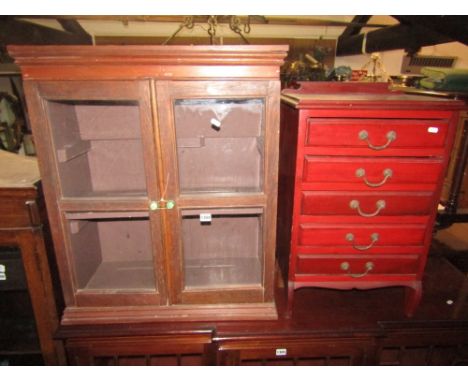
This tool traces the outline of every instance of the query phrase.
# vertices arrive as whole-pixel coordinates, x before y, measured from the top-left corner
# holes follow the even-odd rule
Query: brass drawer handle
[[[348,262],[344,262],[340,264],[340,269],[347,272],[347,275],[354,278],[360,278],[365,276],[371,271],[374,269],[374,263],[372,262],[367,262],[365,265],[365,271],[362,273],[358,274],[354,274],[350,272],[350,265]]]
[[[390,168],[384,169],[383,173],[384,179],[377,183],[374,183],[370,182],[366,177],[366,173],[364,168],[360,168],[356,170],[355,175],[356,177],[360,178],[362,177],[366,185],[370,187],[379,187],[385,184],[389,178],[391,178],[393,174],[393,172]]]
[[[363,246],[364,245],[356,245],[354,242],[354,238],[355,240],[354,234],[350,233],[346,233],[346,240],[352,242],[353,249],[354,248],[358,250],[363,251],[364,251],[369,249],[373,247],[375,243],[379,240],[379,234],[377,233],[373,233],[370,235],[371,241],[371,243],[367,245]]]
[[[395,131],[389,131],[386,135],[387,141],[384,145],[380,146],[376,146],[369,142],[369,133],[365,130],[361,130],[358,135],[359,139],[362,140],[366,141],[368,147],[374,150],[382,150],[388,147],[392,141],[396,140],[397,135]]]
[[[379,200],[376,202],[376,206],[377,210],[372,213],[367,213],[363,212],[360,208],[360,204],[358,200],[351,200],[350,204],[349,202],[349,207],[352,209],[356,209],[359,215],[365,217],[372,217],[378,215],[381,210],[385,208],[386,204],[387,203],[383,200]]]
[[[160,210],[165,209],[173,209],[175,205],[175,202],[172,200],[166,200],[162,199],[158,201],[151,201],[149,204],[149,209],[152,211]]]

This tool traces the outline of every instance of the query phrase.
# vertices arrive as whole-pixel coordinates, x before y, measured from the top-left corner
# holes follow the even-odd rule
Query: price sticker
[[[0,264],[0,281],[5,281],[7,280],[6,271],[6,266],[2,264]]]
[[[210,222],[212,221],[212,217],[211,213],[200,213],[199,218],[200,222]]]
[[[287,354],[287,349],[283,348],[277,348],[276,351],[276,356],[286,356]]]

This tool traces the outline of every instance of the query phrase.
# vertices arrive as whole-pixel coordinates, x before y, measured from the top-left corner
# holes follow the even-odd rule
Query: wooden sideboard
[[[314,288],[305,288],[297,291],[291,319],[286,317],[286,288],[277,288],[277,301],[280,316],[277,320],[220,322],[215,320],[200,322],[162,322],[150,324],[74,325],[61,326],[58,336],[64,340],[70,365],[81,365],[288,365],[468,365],[468,302],[466,298],[466,276],[447,261],[441,252],[434,248],[429,257],[423,282],[424,291],[419,308],[411,319],[406,317],[401,302],[404,296],[403,288],[395,287],[361,291],[344,291]]]

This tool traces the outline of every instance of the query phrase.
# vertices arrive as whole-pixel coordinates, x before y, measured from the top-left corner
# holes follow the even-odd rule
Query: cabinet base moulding
[[[155,308],[141,307],[137,307],[87,308],[66,308],[63,315],[61,325],[78,325],[102,323],[130,323],[176,321],[219,321],[242,320],[275,320],[279,317],[274,303],[259,303],[257,304],[249,304],[209,305],[189,305],[177,307],[161,307]]]

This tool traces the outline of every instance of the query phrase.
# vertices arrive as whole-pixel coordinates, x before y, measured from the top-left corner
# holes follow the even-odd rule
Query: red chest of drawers
[[[292,310],[294,290],[304,287],[317,287],[339,289],[367,289],[395,286],[406,286],[405,315],[412,316],[420,301],[422,288],[421,282],[429,248],[443,180],[452,145],[458,113],[463,104],[459,101],[389,91],[387,84],[322,83],[303,83],[299,89],[284,89],[282,95],[277,254],[284,278],[288,280],[288,313]]]

